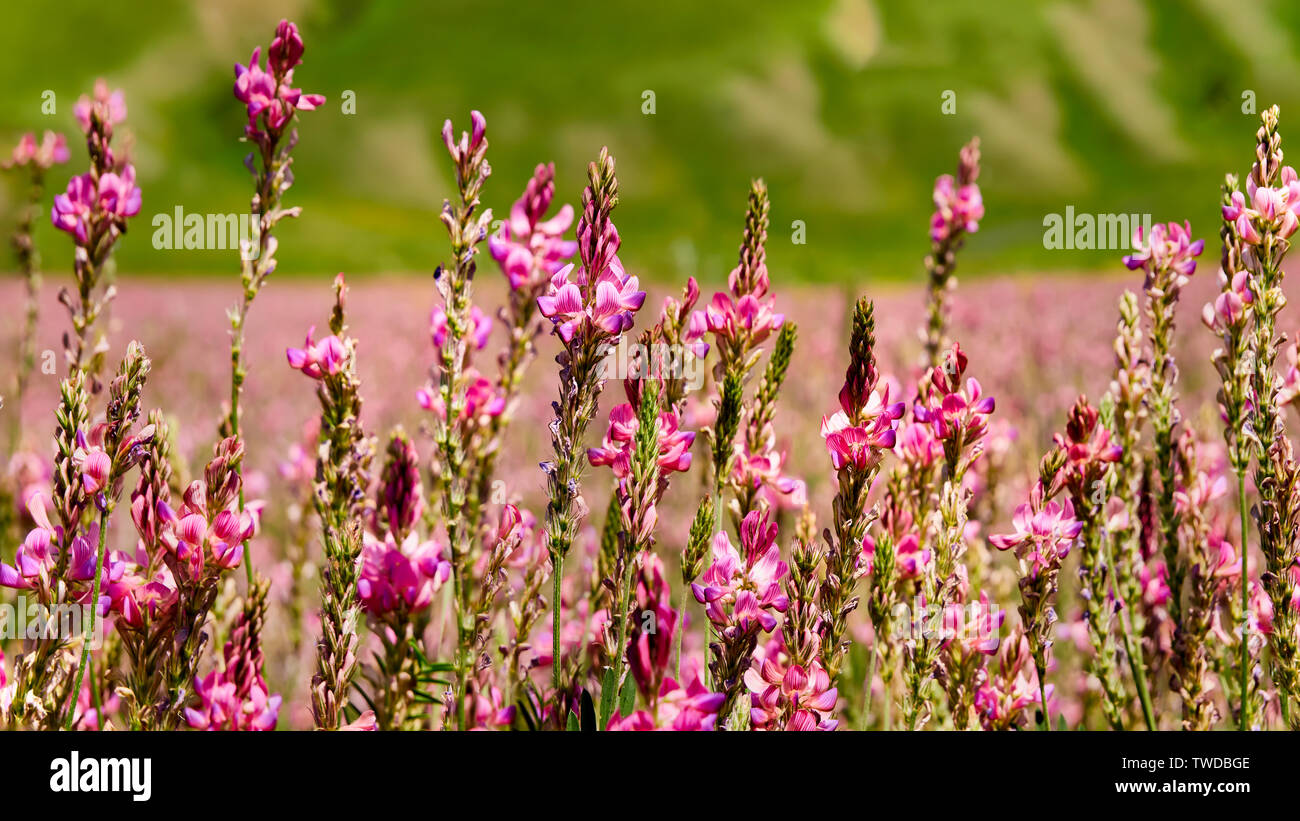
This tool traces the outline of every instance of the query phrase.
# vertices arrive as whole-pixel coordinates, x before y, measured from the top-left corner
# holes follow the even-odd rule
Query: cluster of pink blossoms
[[[638,689],[649,708],[635,711],[626,717],[615,712],[608,725],[608,730],[629,731],[670,730],[675,731],[713,730],[725,694],[712,692],[702,683],[697,665],[687,670],[685,687],[667,673],[671,661],[676,633],[680,628],[679,615],[670,605],[670,591],[664,573],[662,561],[655,554],[647,554],[640,574],[636,595],[636,611],[643,616],[632,620],[632,632],[627,650],[629,668]]]
[[[57,164],[61,164],[69,161],[70,155],[65,136],[46,129],[39,145],[33,133],[24,133],[13,150],[11,158],[2,164],[6,169],[31,165],[40,170],[46,170]]]
[[[51,215],[55,227],[72,234],[80,244],[86,244],[89,240],[92,222],[101,217],[120,224],[127,218],[138,214],[141,207],[141,190],[135,183],[135,170],[128,162],[120,172],[108,172],[101,175],[97,182],[91,173],[79,175],[70,179],[65,193],[56,195]]]
[[[753,664],[745,674],[745,683],[750,691],[752,727],[757,730],[816,731],[834,731],[839,723],[833,716],[838,699],[838,691],[818,659],[814,658],[808,667],[790,663],[779,635],[756,650]]]
[[[1072,504],[1068,499],[1061,503],[1049,501],[1044,504],[1042,486],[1038,483],[1031,493],[1030,501],[1017,507],[1013,520],[1015,534],[990,536],[990,543],[1000,550],[1013,549],[1026,567],[1025,574],[1034,579],[1044,570],[1060,566],[1083,528],[1083,523],[1075,518]]]
[[[247,137],[260,144],[283,130],[297,110],[310,111],[324,104],[325,96],[318,94],[308,94],[292,87],[294,69],[301,64],[304,46],[296,25],[283,19],[277,27],[276,34],[268,50],[266,68],[261,66],[261,47],[254,48],[248,66],[235,64],[234,96],[245,104],[248,120],[245,131]]]
[[[85,134],[92,158],[96,158],[96,165],[91,172],[73,177],[69,182],[65,193],[55,196],[51,217],[55,227],[72,234],[78,243],[84,245],[90,242],[91,235],[113,226],[122,231],[126,219],[139,213],[141,206],[141,191],[137,185],[133,164],[114,156],[111,146],[113,128],[125,120],[127,113],[123,95],[120,90],[110,92],[103,80],[97,80],[92,98],[83,96],[74,107],[74,114]],[[57,136],[50,146],[51,158],[57,153],[67,157],[66,145],[60,150]]]
[[[506,398],[498,393],[496,385],[471,365],[465,369],[464,376],[467,383],[460,421],[499,416],[505,410]],[[493,324],[492,318],[475,306],[471,310],[471,326],[467,341],[472,346],[471,350],[483,350],[489,342]],[[427,385],[417,389],[416,399],[420,407],[435,414],[441,419],[445,419],[446,411],[439,385]],[[447,317],[443,307],[436,307],[430,314],[430,337],[435,350],[440,350],[445,343],[448,332]]]
[[[316,330],[314,326],[308,330],[303,348],[286,348],[286,357],[291,368],[298,370],[313,379],[320,380],[327,376],[336,375],[342,371],[347,357],[346,347],[341,339],[332,334],[314,342],[312,336]]]
[[[588,449],[588,458],[591,465],[611,467],[616,478],[620,481],[627,479],[631,472],[631,461],[636,433],[639,427],[636,411],[631,403],[623,403],[612,408],[609,415],[609,424],[601,447]],[[674,410],[664,410],[657,416],[656,435],[659,445],[658,465],[662,474],[689,471],[692,461],[691,449],[696,435],[693,431],[682,430],[679,414]]]
[[[1041,701],[1036,671],[1028,639],[1024,634],[1018,632],[1003,643],[999,653],[997,668],[981,668],[977,675],[977,686],[974,698],[974,708],[985,730],[1004,730],[1023,725],[1027,720],[1026,710]],[[1045,688],[1047,700],[1051,703],[1054,686],[1049,684]]]
[[[1174,290],[1181,289],[1190,279],[1196,268],[1195,258],[1203,252],[1204,240],[1191,240],[1190,222],[1179,223],[1171,222],[1167,224],[1156,224],[1151,227],[1149,236],[1145,237],[1141,227],[1136,228],[1132,242],[1133,253],[1123,257],[1123,263],[1131,270],[1142,268],[1147,272],[1147,286],[1149,289],[1153,272],[1167,267],[1177,275],[1172,282]]]
[[[777,626],[777,619],[773,612],[786,612],[788,599],[779,582],[788,574],[788,566],[780,557],[780,550],[776,542],[777,524],[770,521],[766,510],[750,512],[742,522],[740,532],[742,555],[732,544],[726,531],[722,529],[714,538],[712,548],[712,563],[705,569],[698,582],[691,585],[693,595],[705,608],[706,615],[724,637],[755,633],[760,629],[769,633]]]
[[[361,564],[357,590],[364,610],[373,615],[383,615],[402,608],[412,612],[422,610],[432,602],[434,595],[450,577],[452,568],[443,545],[433,540],[422,540],[412,531],[399,544],[390,531],[381,540],[368,531],[364,535]]]
[[[638,277],[625,274],[617,257],[613,256],[609,264],[594,282],[590,282],[587,267],[580,268],[575,278],[569,279],[575,267],[572,263],[564,266],[551,279],[548,293],[538,298],[538,306],[542,315],[557,325],[560,338],[567,343],[578,337],[586,335],[616,339],[633,327],[633,314],[641,308],[646,295],[639,288]],[[583,292],[593,292],[594,296],[589,305],[584,301]],[[609,222],[610,230],[615,233],[614,244],[617,245],[616,229]]]
[[[906,409],[903,402],[889,403],[889,385],[885,384],[882,391],[872,389],[866,403],[858,414],[859,424],[852,424],[846,409],[837,411],[829,417],[823,417],[821,431],[835,471],[851,468],[861,472],[876,466],[883,456],[883,451],[893,449],[897,442],[897,426]],[[846,401],[842,395],[842,404]]]
[[[931,369],[929,385],[923,385],[922,401],[913,408],[916,421],[930,425],[935,438],[943,443],[945,452],[967,448],[983,439],[988,431],[988,417],[995,409],[994,397],[984,395],[980,383],[973,376],[962,383],[968,362],[966,355],[955,342],[941,366]]]
[[[930,221],[930,238],[937,243],[946,240],[958,232],[973,233],[978,231],[978,226],[985,213],[979,186],[974,181],[958,186],[952,175],[945,174],[936,179],[933,194],[933,200],[936,209]]]
[[[1223,220],[1233,223],[1237,234],[1245,242],[1254,245],[1263,242],[1263,234],[1268,233],[1284,239],[1290,237],[1300,226],[1300,181],[1294,168],[1286,165],[1281,170],[1281,184],[1277,187],[1258,187],[1252,174],[1247,179],[1247,191],[1245,196],[1239,191],[1232,193],[1230,204],[1222,207]],[[1250,197],[1250,207],[1246,203],[1246,196]]]
[[[563,236],[573,222],[574,214],[572,206],[564,204],[555,216],[545,220],[545,215],[553,200],[555,192],[553,164],[539,165],[527,185],[524,193],[512,206],[509,218],[502,226],[500,232],[491,236],[488,241],[490,254],[499,264],[512,290],[532,291],[545,285],[546,281],[560,270],[564,260],[573,256],[578,250],[577,241],[564,241]]]

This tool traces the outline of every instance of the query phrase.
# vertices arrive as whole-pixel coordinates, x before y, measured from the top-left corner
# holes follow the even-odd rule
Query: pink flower
[[[92,127],[92,119],[110,127],[121,123],[126,119],[127,111],[123,92],[118,89],[110,92],[104,79],[97,79],[94,87],[93,98],[83,95],[73,107],[73,113],[83,132],[89,135]]]
[[[364,610],[373,615],[380,616],[401,609],[411,612],[422,610],[432,602],[433,596],[450,577],[452,564],[444,555],[444,547],[433,540],[421,541],[416,533],[408,534],[399,547],[390,531],[382,541],[366,531],[364,535],[361,567],[357,590]]]
[[[193,729],[214,731],[218,730],[241,731],[268,731],[275,729],[282,700],[280,695],[268,696],[265,685],[260,676],[253,682],[244,698],[239,697],[237,681],[227,679],[225,670],[214,670],[205,677],[195,679],[195,694],[200,700],[199,706],[186,708],[185,713],[187,724]]]
[[[991,535],[990,542],[1000,550],[1015,549],[1018,556],[1028,563],[1027,575],[1036,578],[1040,571],[1059,564],[1069,551],[1084,524],[1075,518],[1072,503],[1067,499],[1063,505],[1053,501],[1040,506],[1041,486],[1037,486],[1031,502],[1018,506],[1013,521],[1016,533],[1009,535]]]
[[[90,173],[72,177],[69,182],[65,193],[55,196],[51,217],[55,227],[73,234],[79,245],[88,242],[90,217],[96,203],[95,181]]]
[[[872,390],[865,406],[858,415],[860,423],[856,425],[851,424],[848,416],[843,410],[837,411],[829,418],[823,417],[821,431],[834,468],[838,471],[851,467],[860,472],[878,464],[884,452],[895,447],[897,440],[896,427],[906,408],[903,403],[888,404],[890,386],[886,385],[882,392]]]
[[[488,343],[493,325],[493,319],[476,306],[471,307],[471,326],[468,339],[475,350],[482,350]],[[448,331],[447,316],[445,310],[441,307],[435,307],[430,314],[430,334],[432,343],[435,348],[441,349],[447,339]]]
[[[100,177],[98,189],[98,203],[103,212],[120,220],[137,215],[141,207],[141,191],[135,184],[135,170],[128,162],[123,168],[120,174],[112,172],[105,173]]]
[[[307,94],[292,86],[294,68],[300,64],[304,47],[296,25],[283,19],[277,27],[276,35],[268,51],[267,69],[261,67],[261,47],[255,48],[247,66],[235,64],[234,97],[245,104],[248,121],[245,129],[247,136],[259,142],[265,142],[287,125],[297,111],[311,111],[324,104],[325,96],[318,94]]]
[[[497,394],[495,385],[492,381],[482,376],[474,369],[470,368],[465,373],[468,383],[466,390],[465,401],[459,416],[459,420],[478,420],[482,417],[497,417],[505,410],[505,399]],[[446,409],[439,386],[421,388],[417,390],[416,398],[421,407],[436,414],[445,421]]]
[[[1123,262],[1131,271],[1142,267],[1147,273],[1148,283],[1156,270],[1167,268],[1179,275],[1173,280],[1173,287],[1177,290],[1188,282],[1196,267],[1195,257],[1200,255],[1204,247],[1204,240],[1191,241],[1190,223],[1179,224],[1171,222],[1167,224],[1156,224],[1151,227],[1149,239],[1144,242],[1142,227],[1137,228],[1132,241],[1133,253],[1124,257]]]
[[[974,182],[957,187],[953,176],[945,174],[936,179],[933,194],[933,198],[936,210],[931,219],[931,229],[930,234],[932,241],[937,243],[945,240],[959,232],[974,233],[978,230],[978,224],[985,214],[980,189]]]
[[[1222,207],[1222,214],[1225,221],[1233,223],[1235,231],[1242,240],[1249,244],[1263,243],[1263,234],[1267,233],[1283,239],[1289,238],[1300,225],[1297,213],[1300,209],[1300,181],[1295,170],[1288,165],[1281,169],[1281,184],[1277,187],[1258,188],[1252,175],[1247,181],[1247,190],[1245,195],[1238,191],[1233,193],[1229,204]],[[1247,196],[1250,200],[1250,206],[1245,205]]]
[[[327,376],[336,375],[342,371],[347,358],[347,351],[343,341],[334,335],[328,336],[315,343],[312,338],[315,328],[311,327],[307,334],[304,348],[287,348],[286,354],[289,365],[314,379],[320,380]]]
[[[46,130],[38,147],[34,134],[29,132],[23,135],[14,149],[10,160],[4,162],[3,167],[7,169],[26,165],[30,163],[42,170],[48,169],[54,165],[67,162],[70,156],[65,135]]]
[[[753,666],[745,673],[745,682],[751,693],[751,722],[756,730],[834,731],[839,722],[832,717],[838,700],[838,692],[818,660],[814,658],[808,668],[790,664],[774,641],[761,655],[756,652]],[[788,716],[783,724],[782,716]]]
[[[985,730],[1011,729],[1026,722],[1026,709],[1041,702],[1035,666],[1027,637],[1018,631],[1001,646],[996,670],[991,667],[978,686],[974,699],[974,707]],[[1049,703],[1052,699],[1053,687],[1047,684],[1046,690]]]
[[[537,299],[540,312],[557,326],[557,332],[564,342],[569,343],[577,336],[592,335],[593,339],[606,339],[612,344],[633,325],[633,314],[639,310],[645,299],[645,292],[638,290],[638,279],[634,276],[623,277],[616,256],[613,263],[595,282],[590,303],[584,298],[585,270],[580,273],[577,281],[570,281],[569,277],[575,267],[570,263],[552,275],[548,292]]]
[[[554,197],[554,164],[538,164],[522,195],[511,208],[509,220],[502,225],[500,232],[490,237],[488,242],[491,255],[498,262],[512,289],[532,291],[544,285],[562,266],[564,260],[573,256],[578,250],[577,242],[563,240],[563,235],[571,226],[574,216],[573,208],[566,203],[550,220],[543,219]]]
[[[706,615],[722,632],[755,633],[760,629],[769,632],[776,627],[777,621],[771,611],[786,612],[788,600],[779,582],[788,572],[788,565],[780,559],[780,551],[775,542],[777,527],[776,522],[769,522],[767,511],[753,511],[746,516],[741,526],[741,543],[744,553],[743,557],[731,543],[725,529],[714,537],[711,564],[691,587],[696,600],[705,606]]]
[[[933,562],[933,552],[929,549],[922,550],[918,535],[914,532],[910,532],[901,539],[895,549],[895,566],[900,580],[922,579]]]
[[[967,379],[963,389],[962,382],[968,360],[958,344],[954,344],[943,365],[931,369],[928,398],[914,407],[914,416],[918,422],[931,424],[936,439],[946,442],[958,442],[966,448],[983,438],[988,429],[988,416],[996,409],[993,397],[983,395],[980,383],[974,378]]]
[[[670,677],[665,678],[659,691],[654,714],[643,709],[623,718],[617,710],[605,729],[612,731],[709,731],[714,729],[718,711],[725,700],[725,694],[710,692],[700,680],[697,672],[686,687],[682,687],[676,680]]]
[[[761,299],[751,294],[740,297],[736,302],[727,293],[717,292],[703,312],[705,325],[719,340],[733,343],[743,341],[750,347],[760,344],[784,324],[784,315],[773,311],[774,298]],[[699,319],[692,319],[693,324],[698,325]]]
[[[588,449],[588,459],[592,466],[611,466],[617,479],[626,479],[630,474],[630,464],[636,431],[639,427],[636,412],[629,402],[611,408],[608,427],[602,447]],[[677,411],[669,410],[660,413],[657,419],[657,437],[659,444],[659,455],[657,460],[661,473],[682,472],[689,470],[692,460],[691,448],[696,434],[691,431],[680,430],[680,419]]]

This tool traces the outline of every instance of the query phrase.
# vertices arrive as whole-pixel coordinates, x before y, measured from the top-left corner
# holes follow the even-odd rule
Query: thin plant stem
[[[70,696],[70,700],[64,729],[70,731],[74,725],[76,705],[83,679],[90,659],[90,635],[97,612],[100,588],[100,581],[103,570],[109,517],[107,511],[101,513],[95,575],[93,582],[90,603],[90,618],[83,617],[83,640],[78,670]]]
[[[1241,559],[1241,582],[1242,630],[1240,646],[1240,671],[1241,705],[1239,715],[1239,730],[1244,732],[1248,729],[1249,707],[1249,650],[1248,646],[1249,626],[1249,582],[1247,570],[1248,538],[1248,515],[1245,484],[1245,471],[1238,473],[1238,493],[1240,513],[1241,539],[1240,555]]]

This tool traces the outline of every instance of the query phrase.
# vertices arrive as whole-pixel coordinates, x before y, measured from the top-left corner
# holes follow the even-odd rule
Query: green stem
[[[560,716],[561,706],[561,663],[562,659],[561,644],[561,611],[563,556],[556,554],[552,556],[553,599],[552,606],[553,615],[552,636],[553,641],[552,654],[552,673],[553,695],[556,700],[556,718],[561,728],[564,726]]]
[[[871,657],[865,685],[863,711],[860,729],[864,731],[868,729],[869,724],[874,682],[880,655],[879,649],[874,644],[871,650]]]
[[[89,605],[89,617],[83,616],[83,629],[81,655],[77,673],[72,690],[64,729],[70,731],[74,723],[76,706],[84,676],[88,665],[91,653],[90,645],[94,622],[97,615],[100,581],[103,569],[109,516],[107,510],[101,513],[95,575],[92,586],[92,594]]]
[[[1248,538],[1248,516],[1245,486],[1245,470],[1238,473],[1238,486],[1241,532],[1241,545],[1240,549],[1241,567],[1240,577],[1241,581],[1242,630],[1240,646],[1240,671],[1241,705],[1239,715],[1239,730],[1244,732],[1248,729],[1249,705],[1249,650],[1248,645],[1249,623],[1249,581],[1247,572]]]

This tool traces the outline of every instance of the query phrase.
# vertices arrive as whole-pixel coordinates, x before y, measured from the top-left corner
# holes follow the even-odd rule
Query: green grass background
[[[148,221],[158,212],[233,213],[246,209],[251,183],[242,165],[241,106],[231,97],[232,64],[269,39],[281,15],[299,22],[308,48],[296,84],[329,97],[324,110],[302,114],[295,185],[286,202],[304,207],[304,218],[281,229],[281,275],[430,271],[445,254],[445,237],[435,217],[452,181],[437,133],[448,115],[462,128],[474,106],[487,115],[493,172],[484,199],[503,214],[538,161],[556,161],[562,200],[577,203],[588,162],[607,143],[619,161],[622,203],[616,213],[629,267],[652,281],[722,277],[734,262],[749,177],[762,175],[773,192],[770,268],[785,281],[837,282],[915,278],[924,254],[932,179],[953,169],[959,144],[975,133],[983,138],[986,222],[964,256],[963,271],[981,273],[1114,268],[1117,252],[1044,250],[1043,217],[1072,205],[1080,212],[1151,212],[1156,220],[1190,218],[1199,236],[1217,232],[1217,188],[1225,171],[1247,171],[1257,118],[1242,112],[1244,90],[1253,91],[1259,107],[1280,103],[1285,135],[1297,100],[1299,4],[1285,0],[1054,0],[1050,2],[887,2],[883,0],[577,2],[207,2],[66,0],[9,7],[0,52],[0,138],[51,126],[75,134],[71,105],[101,75],[125,90],[145,209],[119,251],[119,270],[170,275],[235,274],[233,251],[155,251]],[[71,264],[65,239],[44,227],[41,240],[50,272]],[[56,93],[57,114],[41,116],[41,93]],[[356,114],[340,112],[342,91],[356,92]],[[940,113],[944,90],[956,92],[956,114]],[[806,245],[790,242],[795,219],[806,223]],[[656,114],[641,113],[645,90],[655,92]],[[84,148],[74,139],[73,169],[84,165]],[[51,183],[61,189],[72,169],[65,166]]]

